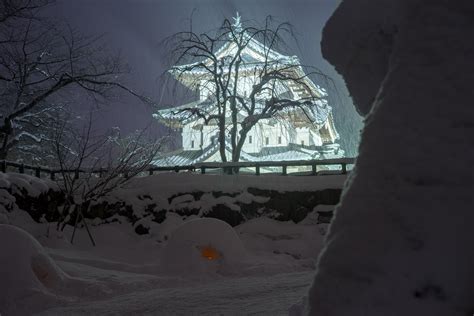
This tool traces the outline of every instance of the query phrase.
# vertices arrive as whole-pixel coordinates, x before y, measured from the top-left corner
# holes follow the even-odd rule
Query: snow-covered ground
[[[112,315],[150,314],[161,315],[218,314],[233,315],[248,314],[287,315],[290,307],[306,294],[314,274],[316,260],[323,243],[325,227],[317,224],[317,211],[330,210],[333,206],[318,205],[301,223],[281,222],[265,217],[253,219],[233,228],[223,221],[195,216],[182,217],[171,211],[162,223],[155,223],[149,234],[139,236],[127,219],[118,217],[119,221],[104,224],[100,221],[88,221],[97,246],[92,246],[85,228],[81,228],[76,232],[74,244],[69,243],[73,228],[67,225],[64,231],[57,231],[55,223],[37,223],[23,210],[15,208],[9,211],[0,210],[4,222],[12,225],[0,225],[0,314],[5,315],[27,315],[31,314],[54,315]],[[344,183],[341,177],[246,177],[177,175],[169,174],[164,177],[169,183],[156,188],[157,178],[141,179],[141,187],[129,186],[124,193],[131,200],[147,187],[150,194],[165,197],[181,190],[239,191],[251,185],[258,188],[304,190],[329,187],[338,188]],[[33,196],[45,191],[44,184],[31,177],[15,175],[2,175],[3,187],[28,188]],[[13,197],[2,190],[5,200]],[[176,181],[182,184],[174,188]]]
[[[314,273],[315,259],[322,244],[323,237],[315,224],[297,224],[280,222],[270,219],[260,218],[236,227],[235,236],[241,244],[241,249],[225,238],[220,228],[209,234],[212,238],[201,246],[213,245],[223,256],[212,261],[202,256],[198,247],[187,247],[174,248],[175,254],[168,261],[165,254],[169,254],[168,243],[158,243],[147,236],[138,236],[130,225],[114,223],[92,227],[92,232],[97,243],[97,248],[91,245],[85,230],[79,230],[73,246],[66,238],[72,233],[69,226],[61,235],[51,228],[49,237],[43,236],[38,237],[44,248],[36,243],[33,254],[17,239],[35,240],[24,233],[28,238],[2,234],[9,225],[0,225],[2,257],[0,256],[2,275],[12,276],[7,282],[3,281],[0,290],[7,301],[1,301],[0,309],[3,315],[24,315],[35,313],[50,315],[92,314],[96,315],[163,314],[259,314],[283,315],[288,313],[288,309],[306,293]],[[38,252],[45,258],[52,259],[54,269],[40,261],[37,268],[32,268]],[[237,264],[233,265],[225,261],[230,257],[239,255],[242,250],[246,253]],[[48,224],[30,224],[36,232],[46,232]],[[42,282],[40,277],[45,274],[54,279],[55,283]],[[20,275],[26,276],[26,282],[20,282]],[[193,221],[205,221],[213,219],[198,219]],[[5,252],[7,243],[12,246]],[[192,233],[196,230],[186,230]]]

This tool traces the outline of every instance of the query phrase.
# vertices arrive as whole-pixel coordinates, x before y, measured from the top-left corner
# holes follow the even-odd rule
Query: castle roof
[[[265,147],[260,152],[251,154],[244,151],[241,152],[240,161],[245,162],[283,161],[305,160],[318,159],[324,159],[338,157],[343,157],[344,151],[339,149],[339,145],[335,144],[330,145],[306,147],[296,144],[290,144],[289,146],[281,147]],[[206,148],[199,150],[181,150],[177,152],[166,154],[154,160],[152,164],[156,166],[189,166],[204,162],[213,155],[218,152],[219,148],[218,143],[210,145]],[[226,151],[231,152],[228,142],[226,140]]]
[[[165,109],[158,110],[153,116],[169,126],[177,127],[181,127],[192,122],[200,119],[201,118],[193,113],[192,109],[195,109],[202,113],[212,114],[217,108],[215,101],[208,99],[204,101],[195,101],[183,105]],[[332,111],[332,107],[328,105],[326,100],[322,99],[313,101],[311,106],[306,107],[306,111],[304,114],[306,121],[319,125],[324,124],[327,120]],[[291,108],[287,108],[279,112],[283,114],[295,111]],[[240,113],[244,117],[246,116],[244,112]]]
[[[297,56],[290,56],[284,55],[266,46],[254,38],[250,36],[247,32],[243,31],[241,36],[243,40],[248,41],[248,43],[241,53],[243,60],[243,66],[249,66],[253,67],[257,64],[264,62],[267,58],[269,62],[278,62],[287,65],[300,65],[299,60]],[[173,66],[169,71],[174,75],[180,74],[187,71],[190,75],[194,74],[198,74],[206,72],[205,67],[199,67],[200,63],[208,66],[213,63],[211,59],[207,58],[202,61],[195,62],[189,64]],[[228,56],[233,56],[233,55],[237,49],[237,43],[233,40],[229,38],[214,54],[218,60],[221,60]]]

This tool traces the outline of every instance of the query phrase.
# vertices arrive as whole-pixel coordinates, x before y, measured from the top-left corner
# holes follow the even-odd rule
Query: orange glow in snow
[[[220,258],[221,256],[221,254],[214,248],[210,246],[205,246],[200,248],[201,252],[202,257],[203,257],[209,260],[215,260]]]

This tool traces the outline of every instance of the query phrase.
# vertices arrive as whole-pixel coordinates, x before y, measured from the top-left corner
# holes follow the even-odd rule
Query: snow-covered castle
[[[296,100],[308,99],[312,96],[319,96],[311,102],[310,111],[285,110],[277,117],[261,119],[248,133],[240,156],[240,161],[271,161],[325,159],[342,157],[344,153],[337,141],[339,136],[335,128],[331,106],[327,104],[327,95],[325,90],[311,81],[305,74],[296,56],[286,56],[266,47],[258,41],[252,38],[248,44],[241,53],[243,63],[241,69],[247,64],[253,68],[257,67],[265,61],[271,60],[286,65],[291,65],[291,69],[304,80],[304,84],[298,84],[294,82],[281,82],[279,92],[282,96]],[[221,161],[221,157],[219,151],[217,122],[213,121],[206,122],[203,118],[196,115],[190,115],[190,111],[183,111],[183,109],[197,109],[210,113],[216,109],[216,102],[209,87],[209,81],[196,84],[196,78],[202,76],[197,68],[192,65],[180,65],[172,68],[170,72],[181,84],[196,92],[197,100],[190,103],[157,111],[153,116],[167,125],[181,131],[182,143],[182,149],[159,157],[153,162],[156,166],[164,166],[191,165],[202,162]],[[255,72],[249,71],[240,73],[237,85],[237,90],[242,97],[247,97],[252,88]],[[228,41],[214,53],[219,61],[234,56],[236,44],[232,41]],[[233,28],[242,29],[238,13]],[[239,120],[245,119],[244,113],[239,113]],[[230,143],[226,143],[226,148],[230,155]]]

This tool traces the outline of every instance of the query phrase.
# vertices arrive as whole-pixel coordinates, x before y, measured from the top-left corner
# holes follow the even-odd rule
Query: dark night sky
[[[159,102],[162,91],[159,78],[167,66],[160,43],[165,37],[189,28],[189,19],[193,10],[193,26],[195,31],[202,32],[214,29],[220,25],[225,17],[231,18],[237,10],[241,15],[244,23],[248,20],[262,22],[268,14],[280,21],[292,23],[297,37],[297,44],[291,54],[298,55],[303,64],[316,66],[335,80],[339,93],[338,103],[331,103],[334,109],[337,127],[343,139],[342,145],[350,155],[354,155],[362,120],[356,113],[343,82],[334,70],[321,56],[320,47],[321,32],[325,23],[337,6],[339,0],[120,0],[59,0],[58,5],[53,8],[52,14],[64,20],[82,32],[88,34],[105,34],[105,40],[113,51],[121,51],[125,61],[131,66],[132,72],[128,84],[134,89],[152,97]],[[127,97],[122,100],[102,109],[101,118],[104,122],[104,126],[118,126],[125,131],[141,128],[153,121],[151,116],[152,110],[139,101]],[[164,107],[170,106],[169,99],[165,97],[160,104]],[[154,131],[159,132],[158,124],[154,123]]]

